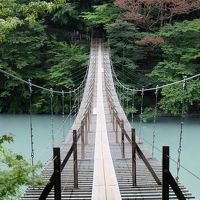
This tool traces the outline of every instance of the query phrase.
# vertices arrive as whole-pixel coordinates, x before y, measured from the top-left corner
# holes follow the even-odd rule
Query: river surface
[[[31,154],[30,147],[30,130],[29,115],[16,115],[0,114],[0,134],[13,134],[15,141],[7,146],[16,152],[23,154],[31,163],[30,154]],[[183,133],[181,157],[181,165],[199,177],[200,177],[200,118],[186,118],[183,128]],[[155,150],[155,157],[159,160],[161,160],[161,156],[162,145],[170,146],[170,156],[175,160],[177,160],[177,153],[179,141],[180,129],[180,118],[171,118],[159,118],[156,124],[155,139],[155,145],[159,150]],[[52,156],[51,121],[51,116],[47,115],[33,115],[33,122],[34,145],[35,155],[35,161],[41,161],[44,163]],[[196,196],[196,199],[200,199],[200,181],[188,172],[182,168],[180,170],[180,182],[184,185]],[[67,120],[64,126],[64,133],[63,130],[62,116],[54,116],[55,146],[58,146],[62,141],[64,137],[68,132],[73,120]],[[147,150],[151,151],[152,147],[153,123],[142,123],[141,134],[142,141]],[[172,161],[170,161],[170,168],[173,174],[176,178],[176,164]],[[134,120],[133,126],[136,128],[136,133],[139,133],[139,124],[138,120]]]
[[[14,142],[6,146],[11,148],[16,152],[21,154],[27,158],[31,163],[31,146],[30,120],[29,115],[18,115],[0,114],[0,134],[12,134],[14,137]],[[53,149],[52,151],[53,144],[52,141],[52,123],[50,115],[33,115],[32,118],[33,135],[34,157],[35,162],[40,161],[44,163],[52,156]],[[54,142],[55,147],[59,145],[67,134],[72,123],[74,119],[66,119],[63,127],[63,120],[62,116],[58,115],[53,117]],[[63,130],[64,127],[64,132]]]
[[[183,126],[182,139],[181,164],[185,168],[193,173],[199,177],[200,177],[200,118],[186,118]],[[162,159],[162,155],[160,151],[162,151],[162,146],[170,146],[170,155],[176,162],[178,154],[178,148],[179,144],[181,127],[180,122],[180,118],[170,117],[163,117],[158,119],[156,123],[155,130],[155,145],[157,149],[155,149],[154,154],[157,159],[161,161]],[[140,135],[143,144],[145,145],[146,149],[152,152],[153,137],[153,133],[154,127],[153,123],[144,123],[140,126],[139,120],[137,120],[131,125],[136,128],[136,134],[141,133]],[[195,195],[196,199],[200,199],[200,181],[183,168],[180,168],[179,177],[180,182],[189,189],[192,194]],[[177,164],[170,159],[170,169],[174,177],[178,176],[177,175]],[[141,126],[141,132],[140,131]]]

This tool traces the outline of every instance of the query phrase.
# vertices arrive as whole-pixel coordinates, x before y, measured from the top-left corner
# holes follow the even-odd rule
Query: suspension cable
[[[122,88],[122,105],[124,109],[125,107],[125,88]]]
[[[155,140],[156,126],[157,115],[158,107],[158,94],[159,88],[158,90],[159,86],[156,87],[155,96],[155,104],[154,113],[153,128],[153,139],[152,144],[153,142],[152,149],[152,159],[154,156],[154,152],[155,144]]]
[[[197,175],[189,169],[184,166],[180,164],[180,168],[184,169],[186,171],[195,178],[200,181],[200,176]],[[155,150],[156,150],[162,155],[163,152],[162,151],[159,147],[155,146],[154,146]],[[153,145],[153,144],[148,141],[144,138],[141,139],[147,144],[151,146]],[[167,157],[172,161],[173,161],[173,163],[177,164],[177,161],[170,156]]]
[[[30,79],[28,80],[29,84],[29,108],[30,124],[30,128],[31,144],[31,161],[33,167],[34,164],[34,147],[33,134],[33,130],[32,115],[32,91],[33,93],[31,81]]]
[[[134,114],[135,104],[135,92],[133,89],[132,94],[132,110],[131,119],[133,125]]]
[[[74,100],[75,107],[74,111],[75,117],[76,115],[77,110],[76,112],[77,106],[76,104],[77,102],[76,99],[77,101],[76,97],[76,93],[74,93],[74,98],[73,96]]]
[[[120,102],[123,108],[123,102],[122,98],[123,90],[122,92],[123,89],[119,87],[120,95]]]
[[[74,93],[85,83],[88,73],[89,68],[88,66],[84,77],[82,81],[78,87],[76,88],[72,88],[70,91],[66,91],[64,92],[65,94]],[[28,85],[29,85],[29,81],[27,81],[17,76],[5,71],[5,70],[0,69],[0,72],[15,79],[20,81]],[[46,88],[32,83],[32,85],[31,83],[32,87],[37,87],[35,88],[41,89],[48,92],[51,92],[53,91],[53,93],[62,94],[62,91],[53,90],[51,91],[51,89]]]
[[[182,84],[182,108],[180,127],[180,132],[179,143],[178,152],[177,167],[177,175],[176,180],[178,183],[179,177],[180,168],[181,158],[182,145],[183,133],[183,127],[185,119],[185,99],[186,83],[186,78],[185,76]]]
[[[54,149],[54,141],[55,143],[54,138],[54,125],[53,110],[53,101],[54,93],[53,95],[53,90],[51,87],[50,92],[50,102],[51,116],[51,130],[52,142],[52,146]]]
[[[80,88],[78,89],[78,93],[77,97],[78,101],[77,102],[79,108],[80,98]]]
[[[45,145],[44,149],[43,147],[44,151],[40,152],[42,151],[39,152],[40,154],[39,158],[41,158],[37,160],[43,159],[42,158],[42,156],[46,153],[44,152],[48,151],[48,147],[52,144],[52,141],[51,138],[47,145]],[[65,123],[69,120],[73,113],[73,111],[75,108],[75,104],[73,104],[71,113],[68,114],[65,118],[64,124]],[[63,124],[61,124],[58,128],[54,135],[55,136],[61,132],[62,130],[62,128]]]
[[[144,97],[144,88],[142,88],[141,97],[140,113],[140,117],[139,130],[139,141],[141,136],[142,131],[143,117],[143,111]]]
[[[144,88],[138,89],[130,88],[126,86],[121,82],[120,81],[117,77],[116,72],[115,72],[111,58],[110,52],[109,51],[110,62],[112,73],[114,77],[121,87],[126,89],[130,91],[134,90],[134,91],[138,92],[142,92],[142,90],[147,91],[151,91],[156,90],[156,87],[149,88],[143,89]],[[163,85],[158,87],[158,89],[160,89],[174,85],[181,83],[185,80],[183,79],[178,81],[177,81],[167,84]],[[193,79],[197,77],[200,77],[200,73],[195,75],[194,75],[185,79],[187,81]]]
[[[77,89],[77,94],[75,93],[74,92],[74,97],[76,105],[75,116],[77,116],[79,107],[78,103],[79,104],[78,100],[78,96],[79,94],[78,93],[79,91]]]
[[[69,101],[70,107],[70,114],[72,111],[72,107],[71,109],[72,103],[72,96],[71,91],[69,95],[70,99],[70,103]],[[72,121],[71,113],[70,115],[70,126],[71,124],[71,119]]]
[[[65,107],[64,109],[65,105],[65,99],[64,101],[65,97],[64,91],[62,91],[62,118],[63,128],[62,126],[63,130],[62,129],[63,133],[63,139],[65,136],[65,129],[64,125],[65,121]]]
[[[128,90],[126,90],[127,97],[126,100],[126,105],[127,113],[130,113],[128,112],[129,104],[129,97]]]

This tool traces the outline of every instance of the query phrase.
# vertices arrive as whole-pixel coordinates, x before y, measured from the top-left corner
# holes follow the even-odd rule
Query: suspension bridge
[[[169,166],[170,156],[168,147],[163,147],[163,160],[161,164],[152,154],[154,154],[146,150],[140,140],[136,135],[134,127],[132,128],[125,114],[117,95],[114,79],[124,88],[125,87],[117,78],[114,72],[110,58],[109,48],[101,42],[101,39],[92,40],[91,47],[89,66],[84,80],[76,91],[84,88],[82,100],[79,99],[80,106],[74,122],[69,132],[61,144],[59,148],[54,146],[54,133],[52,132],[53,157],[50,159],[42,173],[45,183],[41,186],[33,186],[29,187],[21,198],[22,200],[47,199],[53,199],[58,200],[63,199],[109,199],[117,200],[122,199],[196,199],[179,181],[174,179],[170,172]],[[66,93],[62,91],[61,92],[50,89],[51,99],[51,113],[53,116],[52,99],[54,93],[60,93],[63,98]],[[141,90],[136,90],[130,89],[131,92],[141,92],[142,100],[145,90],[143,87]],[[25,81],[29,85],[31,94],[32,87],[38,87],[41,89],[46,89]],[[185,82],[190,79],[185,78],[183,81],[179,81],[171,84],[183,83],[183,91],[185,87]],[[155,91],[157,104],[157,94],[159,87],[149,89]],[[177,163],[180,170],[180,155]],[[144,111],[141,105],[141,113]],[[154,116],[154,124],[156,120],[156,116]],[[70,91],[67,95],[72,95]],[[32,164],[33,160],[33,152],[32,152]],[[64,105],[64,97],[62,102]]]

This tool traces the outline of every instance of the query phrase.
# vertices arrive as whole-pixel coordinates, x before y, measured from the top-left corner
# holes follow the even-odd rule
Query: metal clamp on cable
[[[32,116],[32,92],[33,92],[32,88],[32,84],[30,79],[28,80],[29,86],[29,103],[30,101],[29,105],[30,103],[29,107],[30,123],[30,132],[31,136],[30,134],[31,138],[31,155],[32,167],[34,164],[34,148],[33,135],[33,131]]]
[[[52,147],[54,147],[54,130],[53,115],[53,99],[54,95],[53,92],[54,92],[52,88],[50,88],[50,97],[51,111],[51,127],[52,131],[51,129],[52,137]]]
[[[157,84],[155,92],[155,105],[154,112],[153,127],[153,138],[152,145],[153,143],[152,148],[152,159],[154,156],[154,152],[155,144],[155,140],[156,134],[155,136],[156,130],[156,121],[158,113],[158,97],[159,87]]]
[[[180,129],[180,133],[179,144],[178,151],[177,166],[177,175],[176,179],[177,183],[179,179],[179,174],[181,163],[181,156],[182,146],[183,132],[183,128],[185,117],[185,111],[186,113],[185,104],[185,97],[186,85],[186,81],[187,77],[185,75],[184,78],[182,82],[182,109],[181,116]]]

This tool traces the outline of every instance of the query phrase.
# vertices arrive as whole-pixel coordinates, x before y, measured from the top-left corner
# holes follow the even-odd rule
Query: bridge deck
[[[124,120],[126,132],[130,135],[131,129],[130,125],[118,100],[114,87],[110,65],[109,54],[108,50],[99,43],[93,44],[91,53],[90,68],[88,75],[89,79],[87,82],[85,92],[80,110],[72,129],[77,129],[80,125],[80,120],[84,114],[84,109],[89,93],[89,85],[92,79],[93,74],[95,74],[92,104],[92,110],[90,118],[90,128],[87,137],[85,137],[85,156],[82,160],[81,151],[81,141],[78,142],[78,162],[79,188],[74,190],[73,183],[73,159],[69,160],[62,173],[62,200],[73,199],[111,199],[115,200],[120,199],[162,199],[162,188],[156,182],[140,158],[136,156],[137,182],[137,186],[132,186],[132,176],[131,145],[125,140],[125,158],[122,158],[121,153],[121,143],[116,141],[116,132],[113,128],[113,123],[106,91],[106,83],[104,74],[106,73],[109,79],[112,98],[120,118]],[[152,159],[149,153],[144,148],[140,143],[140,147],[161,181],[161,165],[156,159]],[[29,187],[22,199],[25,200],[29,199],[31,200],[38,199],[44,187]],[[61,158],[63,159],[67,153],[72,142],[72,136],[69,135],[63,143],[61,147]],[[45,180],[49,180],[53,170],[52,162],[50,162],[45,169],[43,173]],[[189,199],[194,198],[183,185],[181,188],[188,200]],[[177,199],[171,189],[170,190],[170,199]],[[54,199],[53,190],[52,190],[47,199]],[[119,142],[121,137],[120,130],[119,128],[117,135]]]

